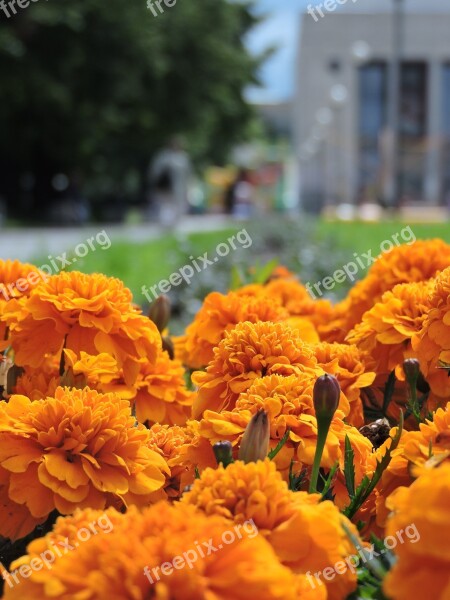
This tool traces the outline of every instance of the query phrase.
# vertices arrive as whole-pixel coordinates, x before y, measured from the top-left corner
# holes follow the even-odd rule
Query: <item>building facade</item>
[[[401,0],[349,0],[340,6],[331,0],[322,4],[320,12],[313,3],[302,17],[294,112],[295,145],[299,163],[301,184],[301,203],[304,208],[317,211],[325,205],[345,203],[357,204],[371,202],[395,206],[423,204],[437,206],[449,205],[450,199],[450,0],[403,0],[404,10],[400,16],[394,17],[393,5]],[[335,7],[328,11],[323,6]]]

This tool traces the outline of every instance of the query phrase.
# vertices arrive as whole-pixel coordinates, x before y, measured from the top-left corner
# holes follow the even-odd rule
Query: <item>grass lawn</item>
[[[240,228],[247,227],[255,241],[260,224],[256,223],[239,223],[237,227],[211,232],[207,231],[189,235],[168,235],[144,243],[116,242],[106,252],[91,252],[83,259],[78,259],[76,268],[87,273],[100,272],[122,279],[133,292],[136,298],[143,298],[140,291],[143,284],[151,286],[166,278],[183,265],[190,262],[189,257],[202,255],[206,251],[213,253],[217,244],[225,241]],[[371,250],[374,257],[380,253],[380,245],[383,241],[391,239],[394,234],[399,234],[398,239],[403,242],[401,233],[408,225],[398,222],[369,223],[312,221],[308,231],[309,237],[339,250],[339,265],[352,260],[355,252],[360,255]],[[450,244],[450,224],[415,224],[410,226],[417,239],[440,237]],[[288,245],[291,253],[300,252],[303,246],[311,242],[305,240],[303,235],[289,239]],[[245,260],[247,264],[257,263],[260,259],[260,249],[255,247],[245,251]],[[280,234],[283,235],[283,221],[279,221]],[[273,254],[283,261],[283,252],[278,253]],[[411,239],[408,232],[404,232],[404,238]],[[332,257],[329,262],[334,265]]]
[[[76,269],[86,273],[99,272],[122,279],[136,297],[141,295],[140,291],[143,285],[151,286],[166,278],[185,264],[190,262],[189,256],[197,257],[205,252],[211,252],[217,244],[225,240],[236,232],[234,228],[220,231],[206,232],[200,232],[186,236],[176,235],[165,235],[160,238],[143,243],[123,242],[114,242],[107,251],[90,252],[84,259],[77,258]]]
[[[317,221],[317,235],[320,237],[332,237],[340,248],[349,250],[349,261],[354,252],[361,254],[367,252],[370,248],[373,252],[373,256],[377,256],[382,242],[386,240],[392,239],[392,235],[399,233],[409,225],[396,221],[377,223],[341,222]],[[442,223],[432,224],[414,224],[410,225],[412,231],[417,239],[425,239],[440,238],[450,244],[450,223]],[[409,238],[408,233],[404,233],[405,239]],[[402,239],[400,234],[399,240]]]

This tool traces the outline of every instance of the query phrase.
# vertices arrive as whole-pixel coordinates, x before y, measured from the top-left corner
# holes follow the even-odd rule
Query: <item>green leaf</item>
[[[331,484],[339,466],[339,461],[337,461],[333,466],[328,475],[321,493],[322,495],[322,500],[325,500],[331,486]]]
[[[257,284],[264,284],[273,272],[278,265],[279,261],[277,259],[273,259],[268,263],[264,266],[257,270],[253,282]]]
[[[276,447],[269,452],[268,457],[271,460],[273,460],[281,450],[286,443],[289,437],[290,431],[290,429],[288,428]]]
[[[230,288],[231,290],[235,290],[244,285],[245,281],[241,271],[240,270],[237,265],[233,265],[231,271],[231,275]]]
[[[392,440],[390,447],[386,451],[383,457],[380,461],[377,461],[377,466],[375,472],[370,480],[367,476],[365,476],[356,490],[355,494],[350,503],[343,511],[344,515],[351,519],[371,494],[380,480],[383,473],[389,465],[392,458],[392,453],[398,446],[403,430],[404,419],[403,417],[403,413],[401,410],[398,428],[396,434]]]
[[[354,456],[354,452],[348,435],[346,435],[345,440],[344,468],[345,479],[347,490],[351,500],[355,495],[355,475]]]

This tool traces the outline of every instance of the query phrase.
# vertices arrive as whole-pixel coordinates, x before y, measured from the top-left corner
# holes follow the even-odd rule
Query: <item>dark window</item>
[[[401,85],[399,130],[400,134],[399,145],[400,170],[399,177],[399,193],[404,201],[412,201],[423,200],[423,186],[425,179],[426,156],[427,146],[427,113],[428,77],[427,65],[422,62],[404,62],[401,69]]]
[[[375,200],[376,193],[375,189],[380,177],[381,162],[380,149],[380,135],[386,124],[387,114],[387,65],[382,62],[373,62],[358,69],[359,77],[359,113],[358,122],[360,158],[359,181],[359,195],[370,196]]]
[[[401,74],[401,92],[400,115],[400,129],[401,135],[405,138],[418,138],[426,136],[427,124],[427,65],[424,63],[406,63],[402,65]]]

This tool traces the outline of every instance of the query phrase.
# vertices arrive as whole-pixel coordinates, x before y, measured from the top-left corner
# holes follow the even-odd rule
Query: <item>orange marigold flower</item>
[[[263,293],[269,298],[273,298],[279,301],[287,310],[292,317],[302,317],[307,319],[316,327],[327,323],[331,317],[333,312],[333,308],[330,300],[314,300],[309,293],[304,285],[295,278],[288,279],[287,278],[271,280],[263,289]]]
[[[250,522],[254,523],[260,534],[268,539],[281,561],[295,571],[303,574],[320,571],[352,554],[352,546],[342,527],[342,521],[356,534],[355,528],[330,501],[320,502],[320,495],[310,495],[305,492],[292,492],[276,470],[274,462],[267,460],[254,463],[235,462],[224,469],[222,465],[215,469],[206,469],[194,483],[191,490],[183,496],[182,502],[195,505],[209,515],[221,515],[241,525]],[[348,571],[344,575],[326,583],[328,598],[338,600],[346,597],[356,588],[356,576]],[[311,586],[321,587],[321,583],[311,577]]]
[[[419,431],[407,431],[403,432],[398,448],[392,454],[393,458],[385,471],[377,488],[378,495],[376,503],[377,509],[377,522],[379,526],[384,526],[389,513],[386,506],[391,493],[400,486],[409,486],[415,477],[422,473],[428,460],[433,457],[450,463],[450,401],[445,408],[439,408],[433,415],[433,420],[427,420],[419,425]],[[372,460],[380,459],[391,443],[389,439],[374,455]],[[391,431],[391,437],[395,431]]]
[[[312,466],[317,442],[317,423],[312,402],[312,393],[315,377],[307,373],[286,377],[275,375],[256,380],[248,390],[240,396],[233,411],[216,412],[206,410],[200,424],[200,434],[213,444],[222,440],[229,440],[235,449],[238,448],[244,432],[253,415],[262,409],[267,413],[270,425],[271,447],[275,447],[289,427],[290,431],[288,440],[274,460],[280,470],[287,479],[292,459],[297,459],[293,466],[296,473],[304,466],[308,467]],[[339,409],[333,418],[321,464],[323,468],[330,470],[338,461],[340,469],[335,488],[337,496],[336,501],[340,507],[348,504],[348,496],[343,479],[345,439],[347,434],[354,448],[356,480],[360,482],[367,470],[367,464],[371,465],[372,443],[357,430],[343,422],[344,414]]]
[[[88,388],[81,390],[57,388],[55,396],[33,402],[23,396],[12,396],[8,403],[0,402],[0,496],[11,518],[0,522],[0,535],[14,539],[31,531],[30,516],[39,524],[55,509],[62,514],[70,514],[78,507],[102,508],[118,499],[125,504],[145,504],[162,494],[154,494],[164,486],[165,476],[170,471],[162,456],[147,447],[149,432],[132,417],[129,403],[111,394],[102,395]],[[24,531],[23,514],[28,518],[28,531]]]
[[[61,600],[80,598],[127,600],[165,599],[196,600],[203,597],[218,600],[245,600],[250,597],[265,600],[297,600],[297,589],[306,588],[306,582],[280,563],[269,543],[262,537],[242,529],[239,536],[231,527],[228,520],[218,516],[208,517],[188,504],[161,502],[140,512],[131,507],[125,515],[117,515],[112,521],[115,527],[106,535],[95,535],[68,553],[56,558],[51,570],[34,571],[16,587],[5,586],[5,600],[24,598],[44,600],[57,597]],[[31,552],[13,563],[12,569],[31,562],[34,556],[35,541],[30,546]],[[310,600],[325,600],[321,592],[307,595]],[[199,552],[203,542],[209,548],[213,547],[214,551]],[[64,524],[59,521],[55,528],[57,534],[64,529]],[[44,543],[50,546],[52,533],[46,536]],[[81,514],[77,518],[82,521],[88,520]],[[185,553],[191,550],[189,563]],[[160,568],[165,562],[171,569]],[[234,539],[230,542],[230,530]]]
[[[138,421],[142,423],[146,422],[173,425],[184,425],[190,415],[194,398],[194,393],[186,388],[185,375],[185,370],[181,362],[177,359],[171,360],[166,351],[159,351],[154,364],[146,361],[142,365],[135,385],[137,390],[136,395],[133,401]]]
[[[410,245],[399,246],[384,254],[372,265],[366,277],[354,286],[346,299],[335,307],[333,317],[324,325],[319,328],[319,332],[325,341],[332,341],[343,342],[347,334],[362,320],[363,314],[374,306],[382,297],[385,292],[393,289],[397,284],[419,282],[426,281],[434,277],[450,264],[450,246],[441,240],[435,239],[433,240],[419,240]]]
[[[319,365],[327,373],[336,377],[341,388],[341,395],[339,408],[344,414],[349,423],[360,428],[364,423],[363,407],[361,397],[361,389],[370,386],[375,379],[376,375],[372,366],[372,362],[358,348],[344,344],[330,343],[323,342],[312,346]]]
[[[234,328],[238,323],[245,321],[255,323],[259,321],[270,321],[275,322],[284,320],[290,315],[276,300],[263,297],[239,295],[234,292],[229,292],[226,296],[217,292],[213,292],[206,297],[200,310],[193,321],[187,328],[183,340],[184,347],[182,351],[185,362],[191,369],[200,369],[207,365],[213,358],[213,350],[223,338],[227,332]],[[179,340],[177,352],[180,353]]]
[[[212,411],[205,411],[203,418],[200,422],[199,433],[213,444],[222,440],[229,440],[235,449],[236,454],[244,432],[252,417],[260,410],[264,410],[268,416],[270,428],[271,447],[275,447],[289,428],[290,432],[289,438],[275,459],[278,468],[287,475],[291,461],[294,457],[297,444],[293,439],[301,425],[300,417],[304,414],[314,415],[312,396],[313,387],[316,377],[310,373],[301,373],[285,377],[278,375],[271,375],[254,381],[247,391],[240,395],[235,407],[232,411],[223,411],[219,413]]]
[[[184,488],[194,482],[196,467],[201,471],[207,467],[216,465],[211,445],[205,439],[199,438],[194,422],[190,422],[186,427],[155,424],[149,429],[150,437],[148,445],[151,449],[159,453],[166,460],[171,472],[166,478],[165,492],[171,498],[180,496]]]
[[[450,396],[450,382],[447,371],[439,368],[441,362],[450,364],[450,266],[436,277],[435,285],[431,292],[429,299],[429,309],[420,332],[412,340],[413,349],[415,350],[420,361],[421,369],[432,391],[441,398],[446,399]]]
[[[61,379],[58,373],[47,373],[39,369],[26,369],[25,372],[18,377],[15,385],[13,391],[15,395],[22,395],[27,397],[31,400],[38,400],[50,396],[54,396],[55,391],[61,385]]]
[[[125,382],[129,385],[133,384],[139,370],[139,361],[142,357],[153,362],[161,345],[161,339],[155,325],[132,305],[131,293],[120,280],[98,274],[88,275],[77,272],[61,272],[32,289],[29,297],[9,302],[4,310],[3,318],[10,330],[9,343],[14,347],[16,364],[36,368],[42,366],[47,354],[60,356],[63,347],[72,350],[77,354],[84,351],[91,355],[104,352],[112,355],[124,371]]]
[[[195,372],[192,376],[193,382],[200,387],[192,409],[194,418],[200,418],[206,408],[218,411],[233,408],[240,394],[248,389],[255,379],[272,374],[290,375],[307,371],[312,372],[317,368],[317,362],[310,347],[300,337],[297,331],[282,323],[260,322],[255,323],[245,322],[238,325],[226,335],[214,351],[214,357],[205,372]]]
[[[434,286],[434,279],[423,282],[396,285],[392,291],[386,292],[374,306],[364,314],[361,322],[347,335],[347,342],[356,346],[371,356],[375,362],[375,368],[378,374],[389,374],[392,370],[397,369],[397,375],[403,379],[402,366],[404,360],[412,355],[411,338],[420,331],[423,322],[429,309],[429,299],[430,292]]]
[[[46,279],[48,276],[32,265],[27,263],[22,263],[17,260],[13,261],[0,259],[0,316],[2,315],[7,302],[13,299],[20,298],[24,296],[28,296],[33,287],[40,282]],[[0,321],[0,341],[5,340],[6,334],[6,324]]]
[[[388,507],[394,512],[388,521],[386,533],[398,540],[398,531],[403,533],[403,543],[396,544],[395,551],[398,559],[387,576],[384,585],[385,594],[394,600],[409,600],[413,598],[429,598],[445,600],[450,596],[450,547],[448,542],[450,535],[450,522],[448,518],[448,508],[450,501],[450,464],[446,463],[435,469],[430,469],[422,474],[409,488],[399,488],[388,498]]]
[[[130,401],[135,408],[136,418],[140,423],[185,424],[190,414],[194,393],[186,389],[185,371],[179,360],[171,360],[166,351],[158,350],[155,362],[151,363],[143,358],[139,363],[140,370],[133,386],[126,385],[123,371],[112,356],[103,353],[93,357],[82,351],[79,358],[71,350],[65,350],[68,365],[71,369],[75,385],[79,377],[92,388],[105,393],[114,393]]]

